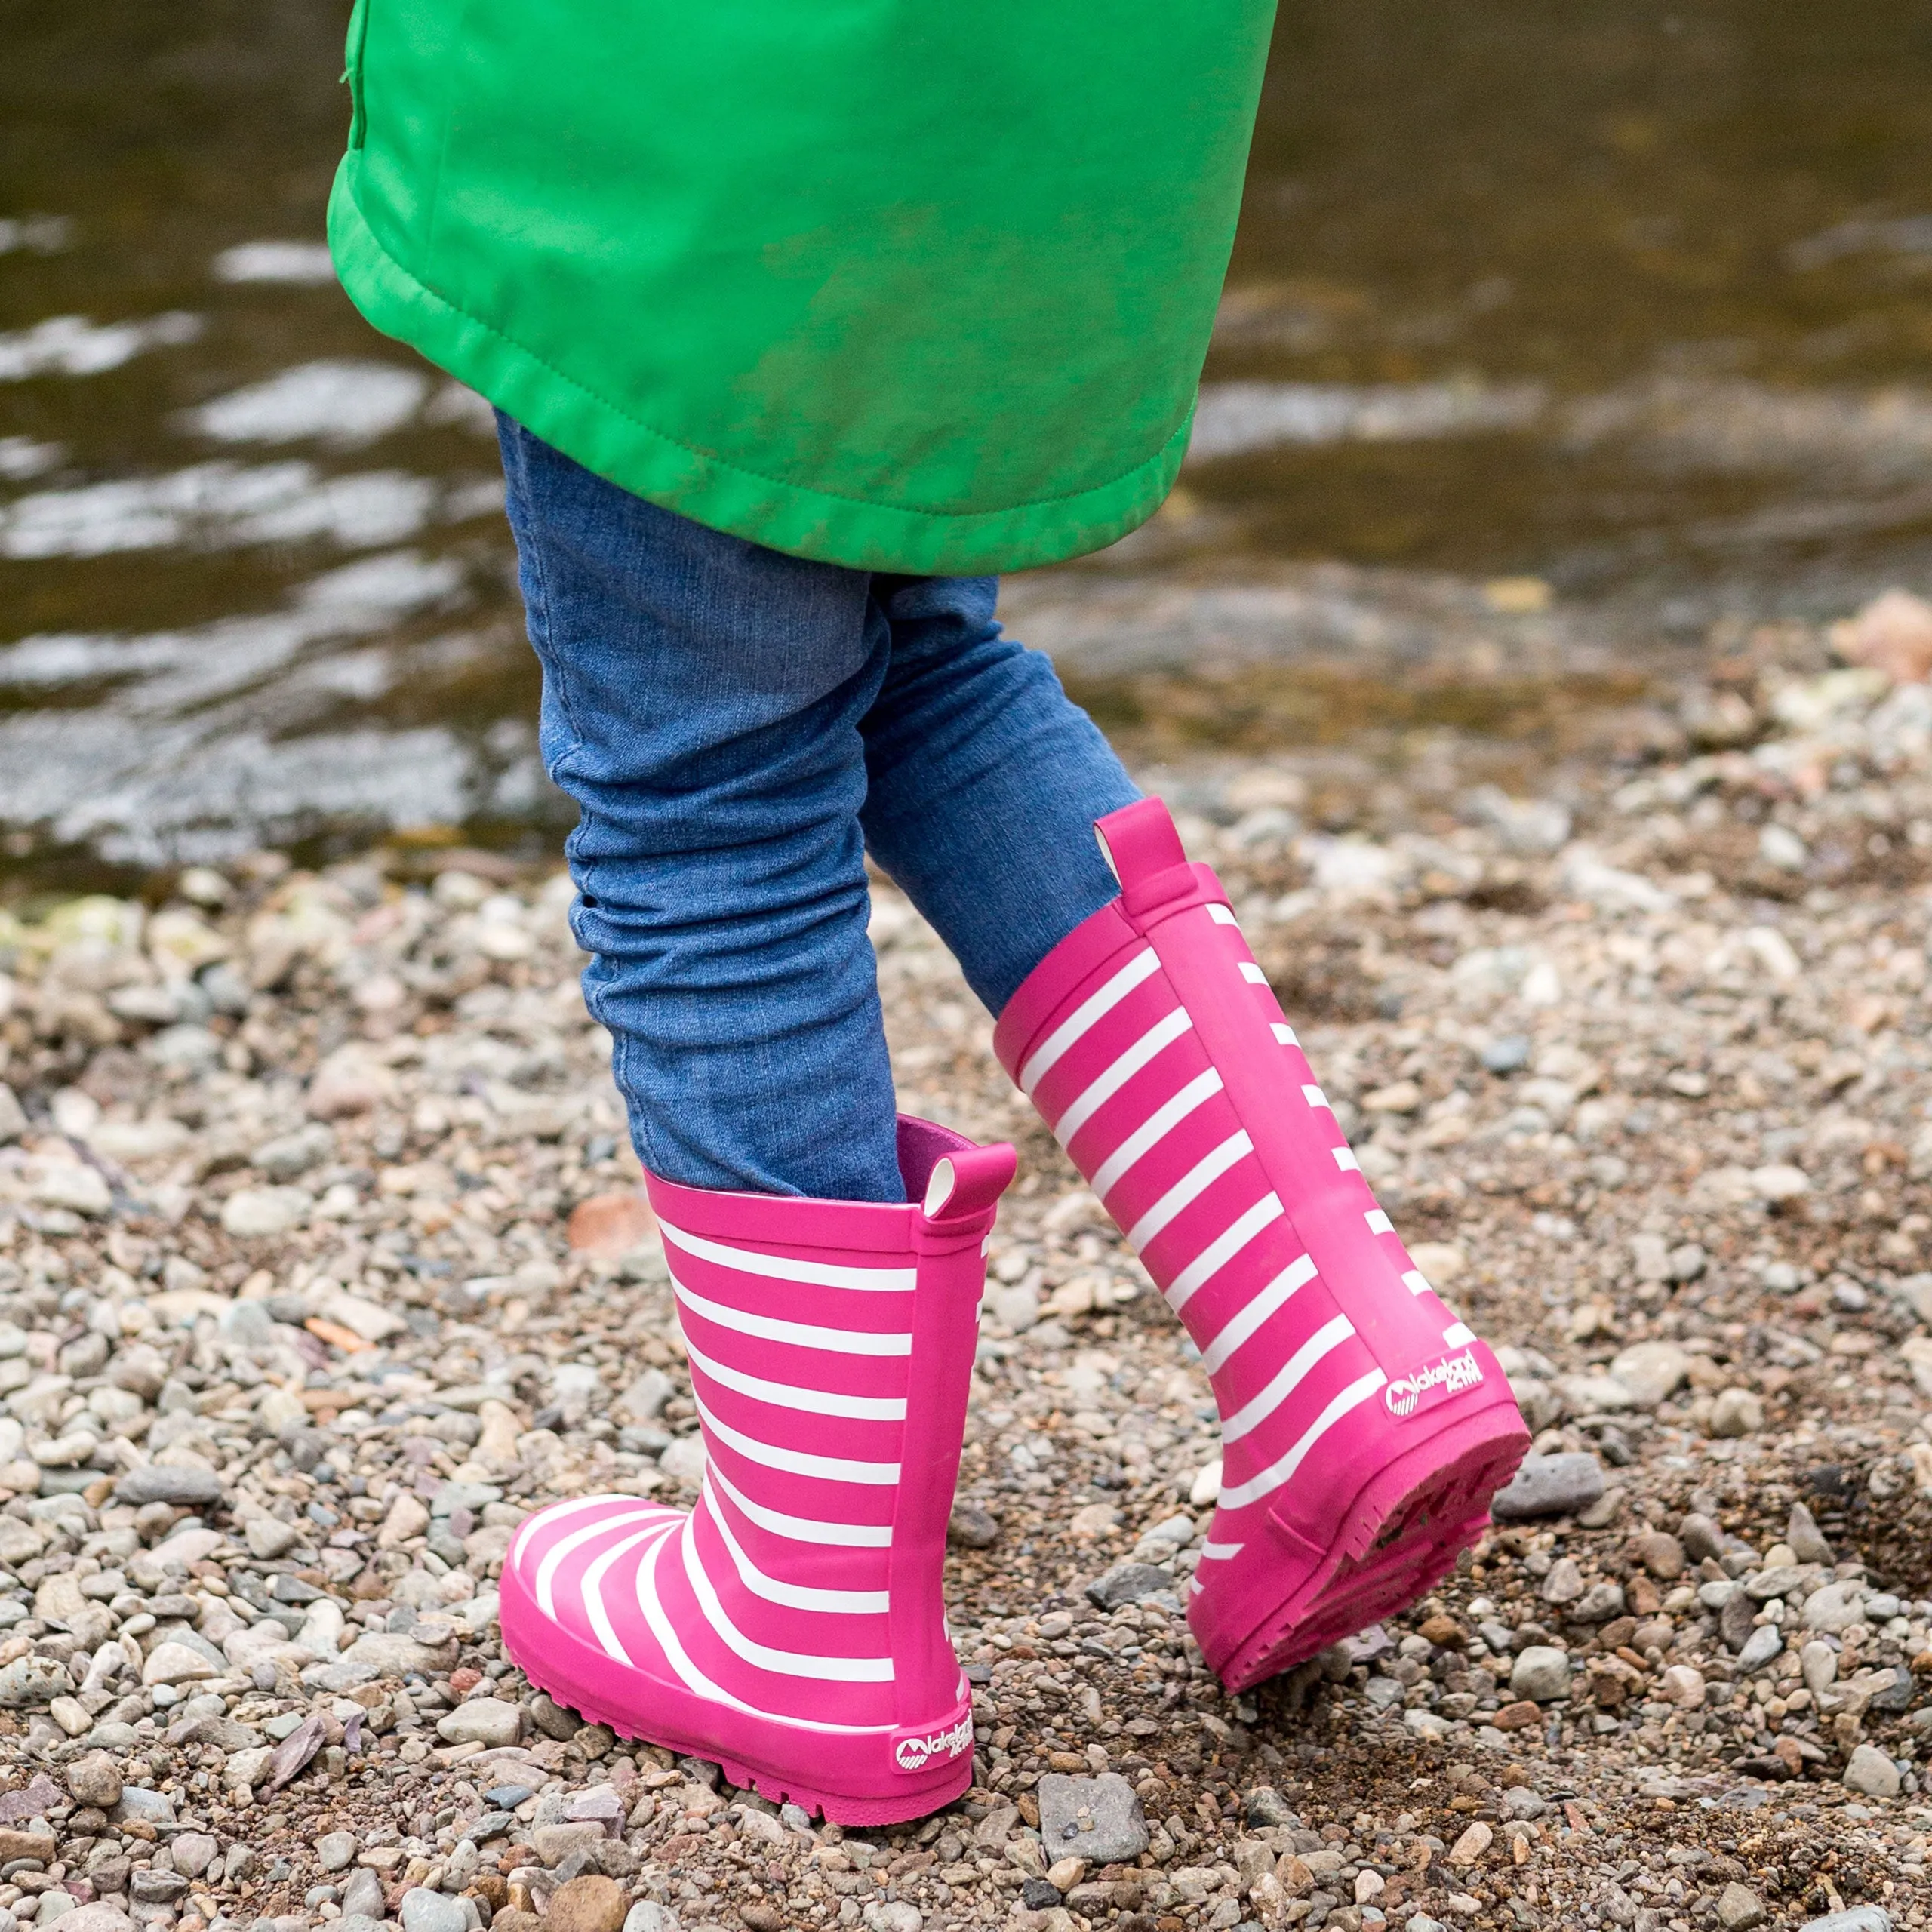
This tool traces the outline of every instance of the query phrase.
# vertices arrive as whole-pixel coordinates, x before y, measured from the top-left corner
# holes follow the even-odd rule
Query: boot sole
[[[1510,1480],[1530,1444],[1527,1432],[1512,1403],[1455,1423],[1383,1469],[1362,1487],[1343,1515],[1341,1528],[1306,1582],[1221,1655],[1208,1657],[1229,1691],[1241,1692],[1309,1660],[1340,1641],[1414,1604],[1452,1571],[1457,1558],[1487,1527],[1489,1499]]]
[[[609,1679],[621,1666],[553,1623],[525,1601],[521,1591],[507,1587],[502,1591],[500,1621],[504,1650],[531,1684],[592,1722],[604,1724],[620,1738],[660,1747],[718,1766],[727,1781],[742,1790],[754,1790],[774,1804],[791,1802],[832,1823],[863,1827],[897,1824],[927,1817],[956,1801],[972,1786],[973,1756],[968,1752],[941,1777],[914,1785],[898,1795],[861,1796],[816,1788],[748,1753],[727,1752],[703,1735],[706,1727],[736,1717],[681,1688],[632,1671],[666,1715],[644,1724],[621,1714],[611,1699]],[[527,1642],[521,1624],[527,1616],[534,1625]],[[676,1720],[685,1706],[690,1707],[684,1724]]]

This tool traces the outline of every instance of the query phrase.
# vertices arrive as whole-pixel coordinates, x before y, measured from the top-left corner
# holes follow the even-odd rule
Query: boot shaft
[[[663,1236],[708,1463],[700,1500],[675,1555],[712,1627],[747,1662],[794,1657],[819,1670],[818,1681],[787,1663],[798,1715],[830,1700],[872,1722],[915,1722],[956,1702],[958,1669],[945,1632],[940,1595],[946,1524],[956,1478],[984,1273],[984,1244],[1014,1160],[1010,1147],[983,1148],[928,1123],[902,1120],[900,1153],[911,1201],[898,1207],[706,1192],[646,1177]]]

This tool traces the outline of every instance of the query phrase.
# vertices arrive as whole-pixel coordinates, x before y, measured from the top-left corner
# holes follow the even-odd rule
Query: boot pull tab
[[[1102,851],[1121,887],[1123,902],[1130,913],[1142,913],[1192,888],[1195,881],[1177,831],[1164,800],[1149,796],[1097,820],[1094,829]]]
[[[1011,1144],[998,1143],[962,1149],[941,1158],[932,1168],[922,1204],[923,1215],[930,1222],[958,1220],[990,1209],[1012,1181],[1017,1170],[1017,1153]]]

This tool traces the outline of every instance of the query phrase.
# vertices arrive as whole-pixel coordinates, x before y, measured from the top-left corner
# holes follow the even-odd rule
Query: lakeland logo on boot
[[[894,1752],[894,1761],[901,1770],[916,1773],[935,1760],[955,1758],[971,1747],[974,1718],[969,1708],[953,1726],[936,1733],[903,1737],[897,1741]]]
[[[1385,1402],[1390,1414],[1400,1420],[1414,1414],[1424,1398],[1438,1391],[1447,1395],[1460,1393],[1478,1386],[1483,1380],[1482,1372],[1471,1350],[1448,1356],[1410,1375],[1390,1382],[1385,1389]]]

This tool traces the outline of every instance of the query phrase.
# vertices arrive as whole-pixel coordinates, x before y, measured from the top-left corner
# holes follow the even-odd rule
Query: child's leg
[[[531,635],[543,667],[541,751],[552,777],[582,808],[566,850],[580,893],[573,928],[592,961],[584,977],[587,1004],[614,1038],[614,1066],[640,1156],[655,1174],[686,1186],[864,1201],[902,1201],[892,1085],[878,1006],[859,816],[867,783],[860,728],[887,674],[890,636],[866,574],[797,559],[717,533],[659,509],[598,478],[504,418],[499,422]]]
[[[1064,936],[1114,897],[1118,888],[1094,836],[1094,820],[1140,795],[1104,737],[1063,691],[1049,660],[1004,635],[993,614],[997,580],[876,577],[872,595],[891,628],[891,663],[877,700],[863,724],[870,788],[862,820],[873,857],[907,892],[958,959],[973,989],[995,1016],[1030,971]]]

